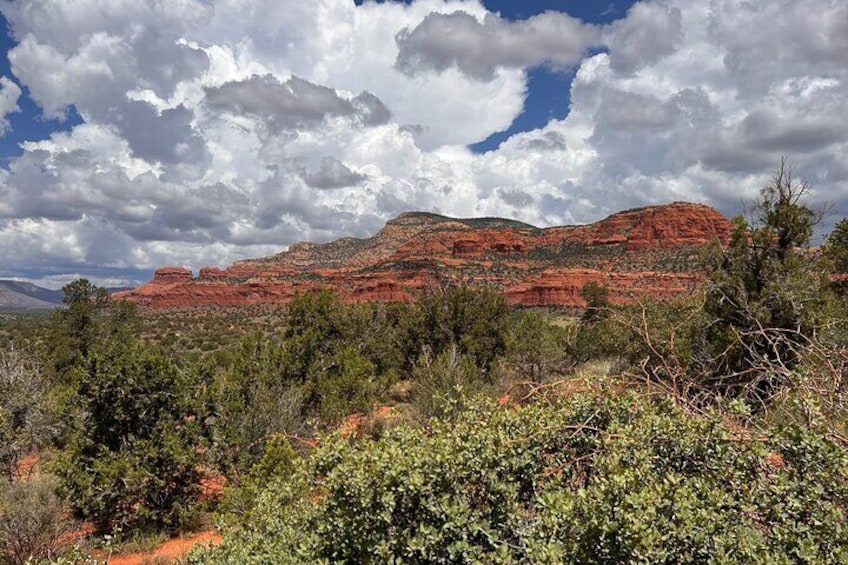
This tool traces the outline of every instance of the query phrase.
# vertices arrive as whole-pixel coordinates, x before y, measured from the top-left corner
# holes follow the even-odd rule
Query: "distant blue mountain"
[[[59,290],[51,290],[26,282],[7,280],[0,280],[0,310],[18,310],[51,309],[62,305],[63,292]]]

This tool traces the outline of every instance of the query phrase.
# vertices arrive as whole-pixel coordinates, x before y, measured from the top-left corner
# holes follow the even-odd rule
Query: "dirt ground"
[[[108,565],[140,565],[166,563],[170,563],[177,559],[186,555],[197,545],[214,545],[221,542],[221,537],[213,529],[200,533],[169,540],[150,552],[115,555],[109,558]]]

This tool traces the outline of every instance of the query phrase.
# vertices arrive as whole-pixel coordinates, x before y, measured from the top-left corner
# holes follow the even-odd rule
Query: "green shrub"
[[[207,382],[206,395],[210,441],[207,459],[221,473],[237,481],[240,476],[248,472],[264,453],[267,439],[275,434],[297,434],[304,430],[307,386],[300,382],[299,377],[291,374],[283,346],[272,339],[255,334],[243,338],[238,346],[217,353],[206,359],[199,369],[201,381]]]
[[[607,316],[586,320],[582,320],[575,330],[567,345],[568,358],[574,366],[590,361],[622,357],[626,354],[625,350],[629,342],[629,332],[623,327]]]
[[[275,479],[289,475],[293,472],[298,456],[286,438],[280,435],[273,435],[266,443],[265,450],[261,458],[243,478],[239,484],[226,490],[219,509],[227,521],[243,520],[248,522],[257,498],[267,484]]]
[[[561,370],[565,364],[566,346],[571,333],[566,329],[553,325],[541,315],[535,312],[526,312],[518,314],[517,319],[510,326],[507,336],[507,352],[504,360],[512,366],[517,374],[518,379],[539,382],[544,380],[549,374]]]
[[[488,371],[497,357],[503,354],[506,348],[506,335],[508,324],[509,307],[503,295],[491,289],[473,290],[463,286],[427,292],[420,297],[416,305],[421,344],[437,356],[454,346],[463,354],[470,356],[481,370]]]
[[[696,293],[691,297],[670,301],[645,300],[613,314],[613,323],[627,342],[621,345],[620,353],[632,367],[637,367],[649,377],[666,383],[670,386],[675,385],[678,393],[689,383],[699,382],[702,369],[699,359],[695,358],[696,340],[708,325],[703,309],[703,293]]]
[[[582,319],[588,321],[604,316],[610,306],[609,295],[609,291],[607,287],[595,281],[590,281],[583,286],[580,291],[580,295],[586,303],[586,309],[583,314]]]
[[[766,408],[773,398],[790,384],[793,372],[801,362],[807,345],[827,323],[820,315],[830,291],[826,273],[808,251],[819,214],[802,203],[810,187],[793,179],[787,163],[784,158],[771,183],[761,190],[760,199],[749,210],[750,219],[740,216],[733,219],[733,229],[727,250],[716,250],[709,275],[704,310],[710,320],[699,342],[702,382],[707,393],[742,397],[759,411]]]
[[[848,297],[848,218],[844,218],[835,223],[833,231],[827,237],[825,244],[822,248],[822,255],[824,267],[831,276],[830,281],[832,288],[841,295]]]
[[[376,373],[395,381],[403,371],[409,370],[420,352],[420,345],[416,340],[414,334],[415,324],[412,306],[404,303],[393,303],[387,304],[371,302],[348,307],[349,333],[346,339],[346,345],[356,347],[362,356],[374,364]]]
[[[845,510],[848,506],[848,453],[820,431],[795,427],[770,430],[761,434],[739,433],[738,425],[724,425],[718,416],[695,416],[668,402],[627,394],[618,397],[580,396],[511,409],[482,405],[466,411],[450,422],[434,423],[429,431],[398,427],[378,441],[327,440],[309,459],[299,462],[291,476],[277,480],[262,494],[250,520],[229,532],[220,548],[194,555],[193,563],[699,563],[711,562],[844,563],[848,558]]]
[[[82,364],[97,341],[101,329],[101,318],[108,304],[108,293],[105,288],[94,285],[86,279],[78,279],[62,287],[64,308],[54,310],[52,314],[51,335],[51,355],[54,369],[59,377],[63,378],[71,371]]]
[[[286,363],[291,374],[298,377],[302,382],[306,380],[310,369],[318,357],[332,354],[349,335],[348,329],[347,310],[336,294],[327,290],[297,295],[288,306],[286,313],[285,326],[282,336],[286,344]]]
[[[485,383],[479,369],[470,356],[460,354],[456,347],[451,347],[433,359],[428,350],[424,353],[413,371],[413,387],[411,393],[411,401],[421,418],[425,420],[436,417],[447,417],[462,409],[473,395],[483,390]]]
[[[337,423],[346,416],[353,413],[368,413],[377,398],[386,393],[387,388],[382,380],[377,377],[375,365],[351,347],[347,347],[313,366],[313,374],[310,380],[314,382],[318,412],[323,423],[331,425]]]
[[[178,371],[174,365],[161,357],[130,344],[88,356],[87,367],[76,376],[78,384],[71,406],[74,418],[68,444],[57,462],[56,469],[60,484],[75,512],[81,517],[93,521],[104,531],[137,527],[176,528],[195,517],[193,507],[198,495],[198,441],[202,437],[197,410],[193,403],[192,388],[185,374]]]

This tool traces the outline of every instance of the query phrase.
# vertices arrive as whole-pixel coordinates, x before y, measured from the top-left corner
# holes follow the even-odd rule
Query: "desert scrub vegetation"
[[[795,425],[742,429],[725,410],[692,413],[665,396],[599,390],[565,397],[547,396],[525,406],[503,408],[481,400],[451,420],[433,420],[429,428],[398,427],[381,439],[352,441],[333,435],[289,472],[271,479],[246,521],[231,526],[221,547],[195,556],[191,563],[666,563],[731,562],[840,563],[848,559],[844,512],[848,501],[848,454],[824,429]]]
[[[0,460],[7,478],[0,491],[3,513],[23,507],[8,500],[33,500],[26,508],[60,508],[122,538],[171,535],[217,513],[226,540],[221,548],[193,556],[193,563],[692,563],[713,562],[846,563],[846,457],[848,453],[848,298],[845,290],[848,224],[839,221],[820,251],[809,246],[817,214],[803,204],[807,186],[796,182],[784,163],[747,215],[736,218],[730,245],[709,249],[701,260],[710,266],[702,289],[678,300],[613,306],[604,287],[589,283],[581,292],[588,308],[565,315],[514,309],[495,290],[454,287],[429,290],[413,304],[345,304],[329,290],[298,295],[286,308],[184,310],[141,314],[130,304],[104,300],[101,290],[83,279],[65,287],[67,306],[18,339],[8,330],[0,357]],[[45,482],[35,489],[16,479],[17,461],[33,452],[49,454]],[[210,476],[227,485],[222,500],[202,496],[201,481]],[[19,552],[34,558],[63,549],[39,543]]]
[[[11,344],[2,353],[0,429],[4,439],[1,459],[10,482],[21,456],[43,450],[51,453],[49,471],[57,478],[51,485],[74,517],[94,524],[100,533],[175,532],[198,523],[200,513],[214,507],[214,500],[203,502],[199,486],[204,476],[226,477],[237,494],[258,491],[262,469],[268,469],[267,454],[276,438],[295,437],[301,450],[318,434],[333,428],[353,413],[366,414],[389,397],[391,387],[420,373],[430,356],[459,350],[468,363],[469,378],[488,383],[490,366],[504,353],[508,309],[500,294],[456,288],[432,293],[418,305],[344,305],[329,291],[298,296],[283,313],[278,325],[245,335],[207,354],[186,356],[142,340],[143,322],[133,304],[104,300],[102,290],[82,279],[65,287],[67,307],[54,313],[43,335],[50,346],[31,355]],[[415,397],[420,414],[428,401],[418,400],[424,383]]]
[[[0,472],[6,480],[14,480],[21,458],[46,444],[55,433],[55,428],[47,403],[49,384],[41,368],[36,355],[29,351],[19,349],[14,346],[9,346],[0,352]]]
[[[27,480],[0,481],[0,563],[7,563],[11,565],[21,565],[50,559],[61,554],[61,537],[71,531],[72,524],[63,515],[64,510],[62,501],[56,493],[55,482],[50,476],[38,475]]]
[[[441,302],[435,313],[459,312],[451,324],[426,322],[433,311],[412,313],[427,330],[421,347],[449,344],[413,362],[411,397],[424,419],[416,425],[400,425],[375,437],[327,436],[283,475],[269,475],[266,490],[254,498],[248,520],[230,519],[222,547],[194,557],[196,563],[690,563],[713,562],[842,563],[848,561],[845,476],[848,414],[844,411],[848,366],[845,297],[840,276],[843,225],[838,224],[822,255],[808,249],[817,214],[802,203],[808,186],[796,183],[784,161],[747,216],[736,217],[730,245],[707,252],[710,271],[702,291],[677,301],[610,307],[603,288],[588,285],[583,294],[590,306],[576,323],[559,328],[528,313],[516,317],[485,316],[494,328],[505,328],[503,337],[462,344],[466,331],[453,332],[448,340],[439,339],[441,330],[469,317]],[[586,371],[587,364],[606,367],[602,373]],[[481,344],[490,356],[475,354]]]

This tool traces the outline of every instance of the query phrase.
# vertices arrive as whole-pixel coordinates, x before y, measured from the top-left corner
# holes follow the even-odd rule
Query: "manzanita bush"
[[[483,402],[426,428],[399,427],[377,440],[350,441],[336,436],[268,485],[245,523],[230,525],[223,545],[192,557],[194,563],[809,563],[843,563],[848,561],[848,457],[844,448],[814,427],[776,427],[754,433],[715,413],[697,415],[680,408],[669,399],[629,394],[588,393],[568,398],[540,401],[521,407],[499,407]]]

